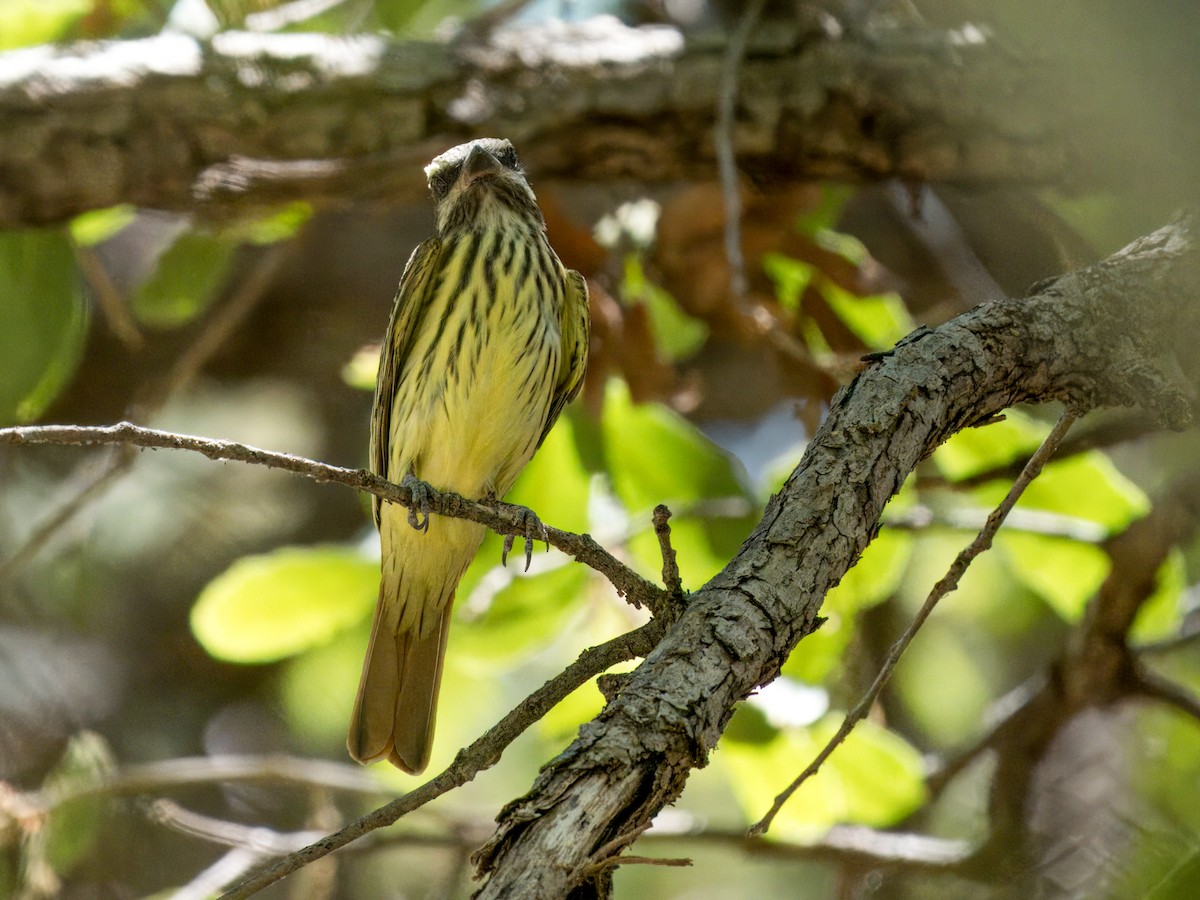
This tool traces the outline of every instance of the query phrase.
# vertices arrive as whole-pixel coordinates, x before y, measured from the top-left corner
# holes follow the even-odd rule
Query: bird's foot
[[[518,516],[523,530],[525,565],[525,572],[529,570],[532,559],[534,542],[538,540],[546,542],[549,550],[548,537],[546,527],[532,510],[519,506]],[[502,556],[502,565],[506,565],[508,555],[511,551],[514,544],[516,535],[510,534],[504,537]]]
[[[418,479],[410,472],[404,476],[401,482],[401,487],[408,488],[411,494],[412,504],[408,509],[408,523],[416,530],[428,532],[430,516],[429,506],[431,497],[429,486],[424,482]]]

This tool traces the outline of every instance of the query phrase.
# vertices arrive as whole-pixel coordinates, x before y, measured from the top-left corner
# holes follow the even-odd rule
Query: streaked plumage
[[[455,147],[433,160],[425,170],[436,205],[436,236],[416,247],[403,273],[382,352],[372,419],[370,469],[398,484],[408,475],[471,498],[504,495],[583,382],[589,330],[586,283],[578,273],[565,269],[547,241],[544,221],[509,141],[484,139]],[[419,772],[428,764],[448,628],[456,587],[484,537],[483,525],[438,516],[422,530],[412,527],[407,509],[375,500],[375,516],[382,542],[381,588],[348,740],[350,755],[364,763],[386,758],[404,771]]]

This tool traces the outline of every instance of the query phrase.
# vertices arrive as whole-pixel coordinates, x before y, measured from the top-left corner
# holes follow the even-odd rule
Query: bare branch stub
[[[664,504],[659,504],[653,512],[652,523],[660,548],[663,563],[662,568],[662,580],[667,594],[673,604],[678,604],[683,598],[682,582],[675,551],[671,543],[671,529],[668,521],[672,514],[669,508]]]

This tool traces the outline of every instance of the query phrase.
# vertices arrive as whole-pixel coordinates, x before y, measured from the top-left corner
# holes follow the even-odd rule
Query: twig
[[[336,483],[371,493],[385,500],[407,507],[412,505],[411,488],[393,484],[365,470],[337,467],[294,455],[264,450],[235,442],[197,437],[142,427],[124,421],[113,426],[23,426],[0,429],[0,444],[119,445],[195,451],[213,460],[230,460],[285,470],[321,482]],[[636,606],[647,605],[655,615],[666,609],[666,593],[619,561],[587,534],[576,534],[546,526],[545,535],[547,542],[605,576],[621,595]],[[429,512],[480,523],[503,535],[525,533],[525,509],[511,504],[478,502],[428,486]]]
[[[91,289],[97,305],[113,334],[129,349],[140,349],[144,342],[144,338],[103,261],[92,247],[80,244],[73,244],[76,264]]]
[[[321,760],[299,758],[285,755],[221,755],[209,757],[181,758],[125,767],[110,775],[88,782],[74,782],[65,790],[32,792],[23,796],[32,809],[45,813],[70,802],[90,797],[147,794],[189,786],[242,782],[275,782],[371,795],[384,794],[388,791],[359,768]]]
[[[258,856],[275,857],[294,851],[323,836],[324,832],[306,831],[283,833],[259,826],[249,826],[212,817],[191,811],[171,800],[161,799],[150,804],[149,811],[150,817],[156,822],[181,833],[225,846],[247,850]]]
[[[691,842],[719,844],[751,855],[793,860],[818,860],[863,868],[939,872],[954,871],[969,860],[976,848],[969,841],[940,838],[909,832],[880,831],[864,826],[837,825],[832,827],[820,841],[810,844],[799,844],[781,840],[761,841],[748,836],[745,830],[706,828],[672,832],[656,826],[641,839],[648,845],[667,842]]]
[[[666,627],[656,618],[640,628],[583,652],[575,662],[532,694],[494,726],[458,754],[448,768],[415,790],[357,820],[339,831],[289,855],[270,868],[237,885],[221,896],[221,900],[243,900],[308,864],[376,829],[390,825],[403,816],[445,793],[470,781],[480,772],[496,763],[507,746],[562,699],[598,673],[620,662],[646,655],[657,643]]]
[[[997,531],[1026,488],[1037,476],[1058,447],[1077,417],[1077,412],[1068,408],[1027,463],[1003,500],[989,516],[983,528],[966,548],[959,553],[946,574],[933,588],[911,624],[891,648],[877,677],[855,707],[847,714],[838,730],[801,774],[777,797],[768,813],[748,830],[754,836],[764,834],[784,804],[805,781],[817,772],[823,763],[845,739],[859,721],[867,715],[908,645],[941,599],[954,590],[974,558],[990,547]]]
[[[607,869],[629,864],[685,867],[693,865],[692,860],[685,858],[662,858],[621,856],[621,851],[630,845],[648,830],[652,823],[647,821],[631,831],[620,835],[604,844],[593,853],[588,863],[583,866],[579,877],[579,881],[587,881]]]
[[[1200,721],[1200,698],[1185,688],[1147,669],[1143,665],[1134,666],[1134,676],[1135,684],[1139,692],[1146,697],[1160,701]]]
[[[1200,621],[1184,621],[1179,633],[1160,640],[1137,644],[1132,649],[1140,656],[1165,654],[1186,648],[1200,639]]]
[[[205,324],[191,344],[178,358],[160,382],[150,390],[145,398],[135,403],[129,414],[135,421],[149,419],[176,393],[188,385],[209,359],[259,302],[290,249],[290,244],[279,243],[270,247],[226,302]],[[46,545],[77,513],[102,495],[130,469],[136,457],[125,450],[112,455],[98,471],[93,473],[46,519],[39,524],[12,555],[0,564],[0,582],[4,581],[42,550]],[[93,252],[88,248],[80,248],[76,258],[83,264]]]
[[[675,551],[671,543],[671,530],[668,521],[672,514],[669,508],[664,504],[660,504],[654,508],[652,519],[654,528],[659,544],[663,561],[662,572],[662,580],[667,593],[674,601],[682,597],[682,582]]]
[[[100,496],[131,466],[135,456],[129,448],[122,449],[110,455],[99,469],[80,473],[82,480],[67,499],[45,519],[39,523],[16,551],[0,563],[0,583],[2,583],[38,554],[57,533],[84,507],[92,500]]]
[[[294,244],[288,241],[274,244],[267,248],[228,298],[204,323],[203,327],[161,380],[148,391],[146,396],[137,401],[130,413],[135,420],[145,420],[155,415],[170,398],[190,384],[203,367],[245,320],[263,298],[278,272],[292,251]]]
[[[1030,714],[1031,704],[1045,693],[1047,682],[1045,673],[1038,673],[996,700],[988,710],[986,716],[990,724],[988,731],[970,746],[930,770],[925,778],[930,799],[936,799],[954,779],[984,753],[1002,743],[1015,729],[1019,729]]]
[[[749,37],[765,5],[765,0],[752,0],[745,7],[740,20],[727,45],[721,79],[718,89],[716,122],[714,128],[714,142],[725,205],[725,250],[730,269],[730,288],[735,297],[740,300],[746,296],[748,287],[741,244],[740,220],[742,212],[733,139],[739,83],[739,71]]]
[[[600,873],[605,869],[629,865],[639,865],[673,867],[690,867],[695,863],[689,858],[667,858],[617,855],[609,857],[592,864],[585,869],[585,879]]]
[[[1067,538],[1080,543],[1100,544],[1109,537],[1109,528],[1092,520],[1042,510],[1014,509],[1006,522],[1007,531]],[[935,511],[931,507],[919,504],[885,516],[883,523],[885,529],[918,531],[936,526],[957,530],[979,530],[986,521],[988,510],[977,508]]]

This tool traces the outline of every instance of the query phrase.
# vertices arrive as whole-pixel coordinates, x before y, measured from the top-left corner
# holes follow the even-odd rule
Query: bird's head
[[[512,144],[504,139],[484,138],[456,146],[433,159],[425,169],[428,184],[435,202],[438,235],[460,228],[486,229],[511,225],[544,227],[544,220]]]

